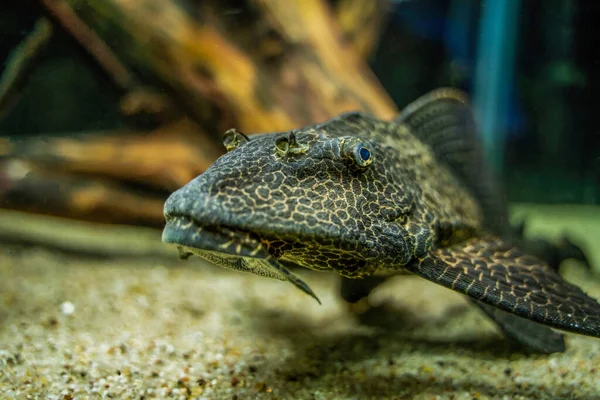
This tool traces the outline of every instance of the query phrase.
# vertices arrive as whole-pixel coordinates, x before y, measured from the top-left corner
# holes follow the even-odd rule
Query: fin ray
[[[515,315],[558,329],[591,336],[600,337],[600,304],[576,286],[564,280],[547,265],[537,258],[527,255],[517,248],[494,237],[471,239],[458,245],[434,250],[424,257],[409,264],[404,268],[431,281],[469,296],[484,303]]]
[[[479,307],[486,315],[494,321],[506,336],[529,350],[540,353],[549,354],[559,352],[564,352],[566,348],[563,335],[546,326],[501,310],[497,308],[473,299],[471,299],[473,303]]]
[[[274,271],[281,276],[283,280],[285,280],[289,282],[302,291],[310,296],[314,299],[321,305],[321,301],[308,284],[307,284],[301,279],[290,271],[281,263],[269,255],[266,259],[257,259],[262,265]]]
[[[500,184],[484,161],[481,139],[477,132],[475,121],[471,108],[464,93],[456,89],[448,88],[440,88],[425,94],[404,108],[394,122],[407,125],[414,136],[430,147],[438,160],[444,163],[457,176],[476,199],[481,206],[484,217],[484,224],[487,229],[499,235],[511,234],[506,201],[503,197]]]

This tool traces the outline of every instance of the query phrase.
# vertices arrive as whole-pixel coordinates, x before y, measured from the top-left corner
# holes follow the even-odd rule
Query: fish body
[[[600,337],[600,304],[563,279],[542,260],[523,251],[511,231],[502,193],[485,165],[466,96],[452,89],[440,89],[422,97],[404,109],[395,121],[384,121],[359,113],[345,113],[326,122],[284,132],[247,136],[232,129],[225,134],[224,143],[228,151],[202,174],[170,196],[165,205],[166,225],[163,232],[163,241],[177,246],[183,259],[193,253],[223,267],[288,281],[318,300],[308,285],[286,268],[289,263],[320,271],[334,271],[343,277],[342,294],[350,303],[363,298],[384,278],[408,271],[468,296],[512,338],[538,351],[551,352],[564,350],[563,338],[548,327]]]

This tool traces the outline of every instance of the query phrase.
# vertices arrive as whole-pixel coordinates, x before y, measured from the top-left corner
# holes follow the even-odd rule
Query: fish
[[[203,173],[170,195],[164,205],[165,225],[162,236],[163,242],[176,246],[182,259],[195,255],[222,267],[289,282],[318,301],[316,293],[287,266],[294,265],[318,271],[332,271],[342,276],[341,295],[348,303],[355,303],[366,297],[380,283],[392,276],[410,273],[465,295],[497,324],[508,337],[537,352],[549,353],[565,351],[564,336],[553,329],[600,338],[600,304],[577,286],[568,282],[542,257],[531,252],[509,224],[506,197],[486,161],[468,97],[463,92],[450,88],[440,88],[422,96],[404,108],[393,121],[384,121],[361,112],[346,112],[327,121],[287,131],[248,135],[231,128],[222,137],[227,151]]]

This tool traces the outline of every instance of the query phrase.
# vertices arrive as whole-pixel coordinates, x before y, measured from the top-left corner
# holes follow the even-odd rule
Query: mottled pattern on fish
[[[421,140],[407,123],[386,122],[358,113],[347,113],[326,122],[283,133],[262,134],[250,138],[233,130],[226,132],[224,143],[229,152],[221,157],[204,173],[171,196],[165,205],[166,225],[162,240],[177,245],[183,257],[193,253],[225,267],[290,281],[316,298],[308,286],[283,266],[285,261],[316,270],[332,270],[347,278],[357,279],[377,275],[391,275],[407,270],[469,296],[485,305],[556,328],[600,337],[600,304],[566,281],[539,259],[526,255],[507,239],[498,237],[500,229],[492,228],[494,197],[488,189],[464,185],[472,169],[468,152],[445,147],[453,157],[445,157]],[[463,101],[453,92],[439,92],[437,97]],[[433,129],[427,143],[443,142],[444,137],[437,138]]]

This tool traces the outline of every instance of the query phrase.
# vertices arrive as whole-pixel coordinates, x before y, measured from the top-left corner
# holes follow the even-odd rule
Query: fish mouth
[[[264,258],[269,255],[268,250],[261,241],[249,232],[231,228],[204,224],[187,215],[171,215],[167,218],[167,222],[163,230],[162,239],[164,243],[172,244],[189,249],[194,254],[198,251],[208,251],[222,254],[228,256],[258,258]],[[186,257],[183,253],[181,257]]]
[[[266,246],[251,233],[225,227],[204,225],[187,215],[169,215],[162,233],[162,239],[164,243],[175,245],[178,249],[180,258],[185,259],[192,255],[196,255],[216,265],[233,270],[252,273],[256,275],[287,281],[315,299],[320,304],[320,300],[307,284],[291,272],[271,254]]]

